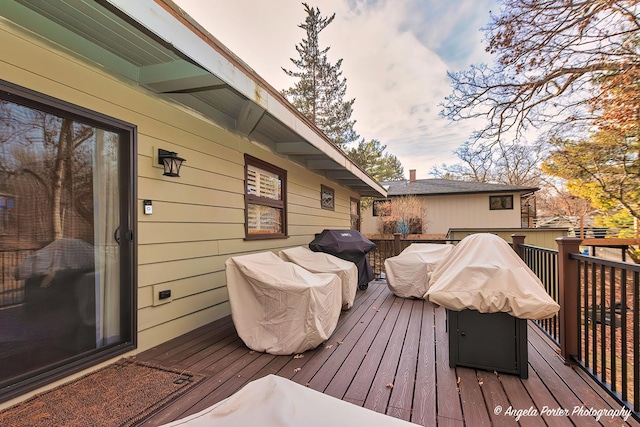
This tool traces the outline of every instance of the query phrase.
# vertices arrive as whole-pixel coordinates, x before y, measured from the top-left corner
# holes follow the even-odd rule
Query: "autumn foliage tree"
[[[593,206],[604,212],[611,211],[627,210],[633,217],[640,218],[640,161],[638,157],[639,150],[638,139],[614,132],[603,130],[592,134],[589,138],[578,140],[560,140],[554,141],[556,148],[542,166],[545,171],[566,180],[568,189],[571,193],[589,200]]]

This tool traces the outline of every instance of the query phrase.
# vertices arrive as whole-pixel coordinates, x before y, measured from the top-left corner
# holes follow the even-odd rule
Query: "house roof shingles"
[[[412,182],[407,180],[393,181],[388,181],[380,183],[387,189],[388,196],[419,195],[437,195],[458,194],[491,193],[519,192],[521,193],[538,191],[539,187],[533,187],[490,183],[486,183],[443,179],[419,179]]]

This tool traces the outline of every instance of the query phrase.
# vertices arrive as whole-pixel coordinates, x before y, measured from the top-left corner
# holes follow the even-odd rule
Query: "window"
[[[373,216],[384,216],[382,210],[383,212],[386,203],[391,202],[388,200],[374,200],[372,204],[372,208]]]
[[[513,195],[509,195],[505,196],[490,196],[490,210],[506,210],[513,209]]]
[[[335,194],[333,189],[324,185],[321,185],[321,208],[329,210],[335,210],[335,199],[334,201]]]
[[[245,202],[245,208],[246,216],[245,221],[246,239],[270,238],[279,238],[286,237],[286,171],[249,155],[245,155],[245,181],[246,185]]]
[[[0,137],[4,149],[1,155],[12,168],[11,179],[3,180],[3,192],[0,196],[0,226],[8,225],[12,231],[10,238],[2,237],[3,251],[11,255],[0,260],[0,270],[13,271],[11,275],[0,275],[0,289],[11,291],[0,293],[2,320],[2,337],[0,348],[0,401],[6,400],[75,372],[134,349],[136,340],[136,316],[135,247],[132,243],[136,215],[134,197],[135,126],[0,80]]]
[[[350,198],[350,224],[352,229],[360,231],[360,199]]]
[[[12,221],[11,220],[13,217],[14,202],[14,198],[10,196],[0,194],[0,235],[5,234],[9,234],[11,228],[10,226]]]

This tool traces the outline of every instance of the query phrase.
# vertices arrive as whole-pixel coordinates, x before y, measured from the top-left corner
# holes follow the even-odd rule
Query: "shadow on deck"
[[[603,416],[599,419],[588,410],[620,410],[621,406],[577,367],[573,368],[564,364],[556,352],[557,348],[536,326],[529,322],[529,378],[524,380],[517,376],[461,367],[449,368],[445,310],[424,301],[397,298],[388,289],[384,281],[373,281],[367,291],[358,291],[355,304],[350,310],[342,312],[338,326],[330,339],[322,345],[299,356],[277,356],[250,351],[237,336],[230,317],[226,317],[139,354],[137,359],[168,367],[204,374],[208,377],[197,387],[141,424],[145,426],[161,425],[200,411],[231,395],[248,382],[269,374],[276,374],[348,402],[424,426],[528,425],[555,426],[640,425],[631,417],[625,422],[619,417]],[[529,412],[516,420],[516,410]]]

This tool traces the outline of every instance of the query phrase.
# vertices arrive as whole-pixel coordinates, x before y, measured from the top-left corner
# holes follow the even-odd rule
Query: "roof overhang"
[[[386,196],[385,189],[351,160],[277,91],[170,0],[64,0],[33,2],[26,0],[15,0],[4,5],[0,11],[1,16],[118,76],[145,88],[158,96],[194,110],[226,129],[254,141],[363,196]]]

